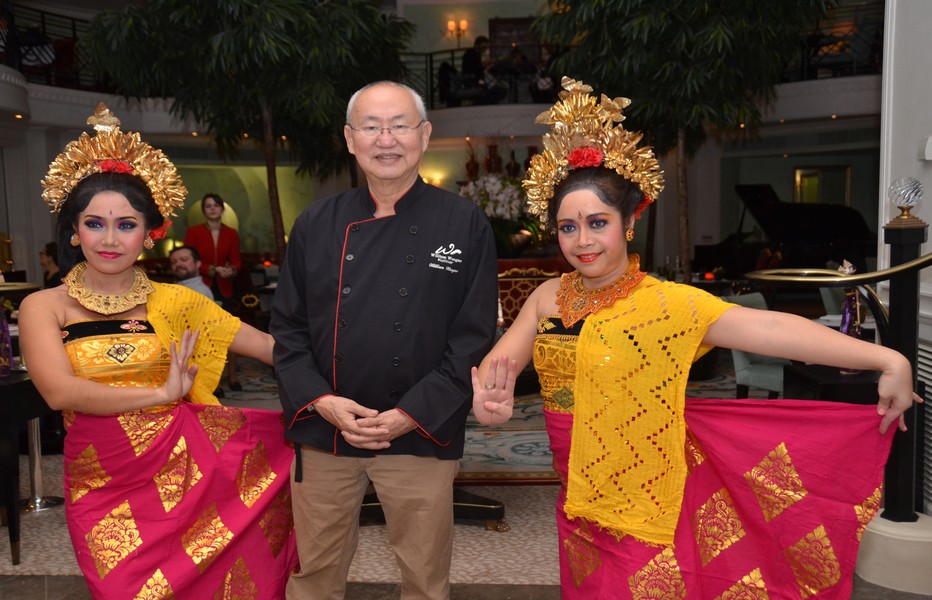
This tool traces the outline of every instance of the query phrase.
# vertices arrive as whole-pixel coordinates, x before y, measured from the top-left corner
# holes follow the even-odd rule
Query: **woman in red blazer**
[[[207,223],[188,227],[183,244],[195,247],[201,255],[200,273],[205,284],[213,290],[218,300],[228,299],[233,296],[233,281],[241,266],[240,246],[238,234],[236,230],[221,223],[221,218],[225,208],[224,202],[218,194],[208,193],[203,197],[201,207]]]
[[[202,198],[201,209],[206,219],[206,223],[188,227],[183,244],[196,248],[201,258],[200,274],[205,284],[212,289],[215,299],[220,300],[227,309],[234,292],[234,279],[242,265],[241,261],[239,237],[236,230],[221,223],[221,218],[226,206],[220,195],[215,193],[208,193]],[[228,379],[230,388],[235,391],[241,390],[236,373],[236,355],[229,352]]]

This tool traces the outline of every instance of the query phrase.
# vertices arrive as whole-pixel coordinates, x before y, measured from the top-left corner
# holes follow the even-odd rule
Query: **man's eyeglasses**
[[[347,126],[352,130],[359,133],[368,138],[375,138],[381,135],[382,131],[387,131],[391,135],[395,137],[402,137],[407,136],[419,128],[426,121],[422,119],[417,125],[411,126],[412,125],[397,124],[386,127],[374,126],[355,127],[347,122]]]

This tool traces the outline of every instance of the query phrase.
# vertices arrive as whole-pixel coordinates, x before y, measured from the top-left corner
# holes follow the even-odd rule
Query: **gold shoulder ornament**
[[[42,197],[53,213],[57,213],[77,183],[89,175],[102,172],[119,172],[137,175],[146,183],[161,214],[165,218],[175,215],[174,211],[183,207],[187,191],[176,171],[175,167],[161,151],[142,141],[138,133],[121,132],[119,119],[115,117],[102,102],[87,122],[95,128],[96,135],[92,136],[85,132],[76,140],[69,143],[50,165],[47,175],[41,183],[43,188]]]
[[[543,136],[543,151],[533,156],[523,186],[527,193],[529,212],[538,216],[542,223],[547,223],[547,207],[554,194],[554,187],[566,178],[571,169],[601,166],[612,170],[638,186],[644,195],[644,201],[637,207],[636,216],[650,203],[656,200],[663,188],[663,174],[650,146],[638,147],[643,134],[626,130],[620,124],[625,118],[622,112],[632,101],[622,97],[611,99],[603,94],[598,102],[591,87],[568,77],[562,77],[560,98],[553,107],[537,116],[535,123],[551,125],[551,130]]]

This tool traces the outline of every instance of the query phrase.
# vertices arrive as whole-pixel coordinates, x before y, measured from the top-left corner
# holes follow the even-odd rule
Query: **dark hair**
[[[480,35],[475,38],[474,43],[474,48],[478,48],[480,45],[485,44],[490,44],[490,40],[488,37]]]
[[[175,248],[171,250],[169,254],[169,259],[176,251],[186,250],[190,251],[194,260],[197,261],[201,261],[201,257],[199,251],[195,247],[188,245],[184,245]]]
[[[64,202],[58,216],[56,235],[59,253],[57,262],[61,270],[66,273],[75,265],[85,259],[80,246],[75,247],[70,244],[71,237],[77,231],[79,214],[85,210],[95,195],[102,192],[111,191],[119,193],[126,197],[133,209],[143,214],[146,230],[163,225],[164,219],[155,203],[150,190],[143,180],[135,175],[111,172],[90,174],[75,186]]]
[[[222,210],[225,210],[225,204],[222,198],[219,194],[210,192],[205,194],[202,198],[201,202],[201,206],[202,214],[204,211],[204,201],[209,198],[214,199],[216,203],[220,206]]]
[[[58,266],[59,257],[58,256],[58,244],[53,241],[45,244],[43,253],[44,252],[45,256],[51,259],[56,266]]]
[[[571,170],[566,178],[554,187],[554,195],[548,206],[549,222],[556,228],[558,210],[564,198],[571,192],[581,190],[587,190],[593,193],[605,204],[613,207],[620,212],[623,222],[627,223],[645,196],[638,186],[623,177],[613,170],[602,167],[586,167]]]

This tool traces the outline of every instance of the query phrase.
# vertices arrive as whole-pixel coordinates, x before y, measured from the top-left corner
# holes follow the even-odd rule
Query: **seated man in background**
[[[201,259],[198,250],[191,246],[180,246],[171,251],[169,257],[171,270],[178,284],[187,287],[208,297],[214,299],[212,291],[203,281],[199,273],[201,263]]]

